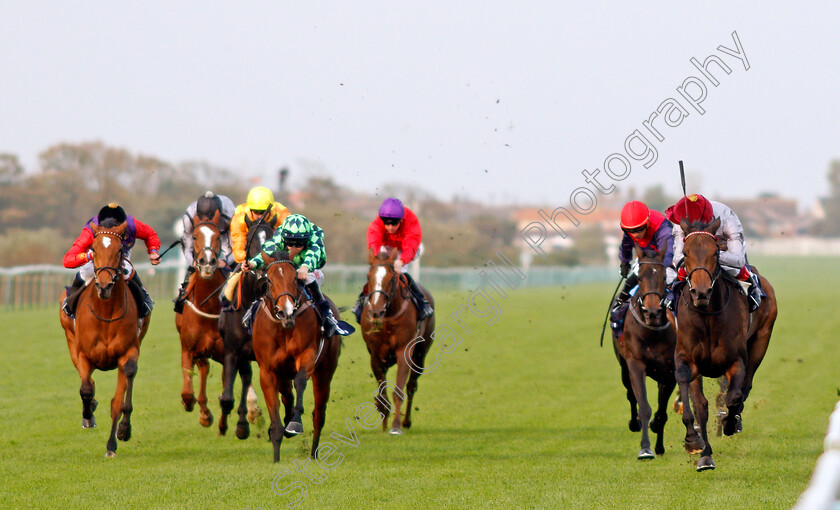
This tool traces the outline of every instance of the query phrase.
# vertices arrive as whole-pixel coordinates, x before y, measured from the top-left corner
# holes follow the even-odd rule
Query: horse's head
[[[388,308],[395,296],[398,285],[398,275],[395,270],[394,263],[398,254],[397,250],[388,249],[377,254],[371,249],[369,253],[369,261],[370,267],[367,280],[368,295],[367,299],[370,316],[374,324],[381,322]]]
[[[684,244],[684,262],[687,275],[688,287],[693,304],[699,307],[704,307],[709,305],[714,285],[720,275],[719,256],[719,249],[715,233],[720,226],[721,218],[716,218],[709,224],[694,221],[690,224],[684,219],[679,223],[685,235]]]
[[[274,231],[273,227],[269,224],[263,221],[264,222],[252,221],[246,214],[245,219],[248,229],[246,247],[248,252],[246,257],[249,259],[259,254],[262,246],[267,240],[272,238]]]
[[[220,213],[217,209],[212,218],[206,219],[193,218],[193,255],[194,263],[201,278],[207,279],[212,278],[218,266],[221,249],[221,237],[219,225]]]
[[[663,304],[666,287],[666,268],[664,263],[667,241],[659,247],[659,251],[654,254],[649,250],[642,250],[637,244],[636,251],[639,262],[639,288],[636,295],[642,314],[643,320],[650,325],[665,322],[665,308]]]
[[[127,228],[126,222],[117,225],[115,220],[105,220],[102,225],[91,225],[94,233],[94,239],[92,244],[95,286],[98,296],[102,299],[109,299],[114,286],[122,276],[122,267],[123,253],[122,248],[124,235]]]
[[[280,252],[275,260],[270,262],[266,268],[265,276],[257,282],[257,294],[265,296],[271,315],[280,322],[285,329],[292,329],[295,325],[296,312],[303,299],[302,287],[297,278],[297,271],[293,263],[289,260],[287,252]]]

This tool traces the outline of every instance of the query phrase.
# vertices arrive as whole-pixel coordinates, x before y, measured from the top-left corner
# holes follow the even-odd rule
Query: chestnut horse
[[[312,459],[316,455],[330,392],[330,384],[336,369],[340,352],[341,342],[339,335],[324,339],[315,307],[304,291],[302,283],[297,279],[295,267],[285,252],[281,252],[276,260],[267,260],[266,275],[257,285],[259,295],[263,296],[253,318],[253,348],[260,370],[260,382],[270,419],[269,437],[273,445],[274,462],[279,462],[279,450],[284,434],[288,437],[302,432],[301,417],[303,410],[303,396],[307,379],[312,377],[314,392]],[[285,430],[279,416],[278,391],[285,408]],[[295,388],[296,400],[293,407],[291,385],[293,379]],[[338,309],[331,302],[331,307],[336,319],[340,318]]]
[[[698,472],[715,468],[707,432],[708,402],[703,393],[703,377],[726,377],[728,384],[725,400],[728,415],[723,418],[723,431],[727,436],[741,431],[741,414],[752,387],[754,375],[766,352],[777,314],[777,304],[773,288],[764,277],[760,277],[762,287],[767,296],[755,312],[749,313],[747,299],[739,283],[721,268],[719,261],[719,250],[715,234],[721,223],[717,217],[710,224],[681,221],[680,226],[686,234],[684,248],[687,285],[678,297],[677,322],[677,342],[675,356],[675,374],[684,406],[682,418],[686,427],[685,448],[690,453],[702,452],[697,465]],[[695,430],[692,406],[700,427],[700,434]],[[688,405],[690,393],[692,405]]]
[[[655,449],[657,455],[664,454],[663,434],[667,416],[668,401],[676,384],[674,373],[674,357],[676,334],[673,327],[666,317],[666,307],[662,305],[666,290],[665,245],[662,245],[657,255],[636,246],[636,252],[639,262],[639,287],[628,308],[623,335],[613,339],[615,352],[621,367],[622,382],[627,390],[627,398],[630,403],[631,418],[629,424],[630,431],[642,431],[641,446],[637,459],[642,460],[655,458],[650,448],[648,429],[657,434]],[[646,386],[646,376],[658,382],[658,409],[653,420],[649,422],[652,411],[647,399]]]
[[[257,297],[255,289],[258,276],[255,271],[243,271],[236,284],[230,306],[222,311],[219,327],[224,342],[224,390],[219,398],[223,421],[231,413],[235,405],[233,391],[236,374],[239,373],[242,384],[240,403],[237,410],[239,417],[235,435],[240,439],[246,439],[250,434],[249,420],[253,424],[262,411],[256,406],[256,394],[251,386],[253,374],[251,362],[256,360],[253,349],[252,337],[242,322],[243,317]],[[262,222],[251,222],[246,215],[245,219],[249,227],[246,248],[248,259],[260,253],[262,244],[272,237],[273,229],[269,224]],[[250,395],[253,402],[249,403],[246,395]]]
[[[220,214],[217,210],[212,219],[206,220],[192,219],[194,227],[193,259],[196,271],[190,276],[185,294],[185,306],[183,312],[175,315],[175,324],[180,335],[183,384],[181,395],[183,406],[187,412],[192,412],[196,401],[193,388],[193,367],[197,365],[199,373],[199,393],[197,401],[200,408],[199,421],[202,426],[209,427],[213,421],[213,416],[207,405],[206,383],[209,370],[208,357],[222,364],[224,357],[224,346],[218,327],[218,322],[221,305],[219,295],[220,288],[226,278],[218,264],[221,251],[221,237],[219,225]],[[227,429],[226,419],[221,419],[219,425],[220,434],[224,434]]]
[[[91,225],[94,235],[93,246],[94,283],[83,290],[77,302],[75,321],[60,310],[60,321],[65,333],[71,358],[81,378],[80,394],[83,406],[82,428],[95,428],[96,422],[93,413],[97,405],[95,398],[95,385],[90,374],[96,369],[104,371],[118,369],[116,391],[111,403],[112,426],[107,443],[106,457],[116,456],[117,440],[128,441],[131,435],[132,392],[141,341],[147,330],[150,320],[149,315],[138,324],[138,309],[123,273],[123,253],[122,246],[127,224],[114,225],[115,221],[104,221],[102,226]]]
[[[433,341],[432,335],[435,325],[434,315],[418,323],[417,318],[417,309],[412,303],[407,282],[395,271],[394,264],[399,252],[392,250],[379,254],[369,251],[369,269],[367,283],[368,294],[365,299],[360,323],[364,340],[371,358],[371,367],[377,382],[379,394],[375,401],[382,418],[383,431],[387,429],[387,419],[390,413],[386,388],[390,383],[393,388],[394,416],[390,432],[394,435],[402,434],[402,427],[410,428],[413,397],[417,389],[418,379],[422,372],[426,354]],[[397,364],[396,385],[386,380],[387,369]],[[407,393],[405,417],[401,422],[401,407]],[[429,303],[434,306],[433,298],[427,290],[421,287]],[[424,341],[412,342],[420,336]]]

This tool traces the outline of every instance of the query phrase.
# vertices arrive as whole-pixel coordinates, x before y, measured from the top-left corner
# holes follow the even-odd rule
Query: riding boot
[[[138,309],[138,318],[142,319],[150,314],[154,306],[154,302],[145,288],[136,271],[135,270],[132,278],[128,281],[129,287],[137,303]]]
[[[434,311],[424,294],[412,277],[407,273],[402,273],[408,281],[409,285],[409,289],[413,297],[413,300],[417,306],[418,314],[417,320],[421,321],[433,315]]]
[[[352,309],[355,316],[358,324],[362,323],[361,322],[361,317],[364,307],[364,301],[366,297],[367,293],[367,283],[363,289],[360,293]]]
[[[762,290],[761,290],[758,276],[754,273],[750,272],[750,285],[748,293],[749,311],[752,312],[759,308],[762,300],[763,294]]]
[[[334,316],[331,309],[329,301],[324,298],[316,281],[314,281],[305,285],[306,290],[320,312],[321,320],[321,326],[323,329],[323,334],[325,338],[329,338],[337,334],[344,336],[352,334],[355,330],[350,325],[343,321],[338,321]]]
[[[77,272],[70,287],[66,287],[67,295],[62,304],[62,309],[67,316],[71,318],[75,318],[74,315],[77,301],[81,293],[85,287],[85,282],[81,277],[79,272]]]
[[[610,324],[615,336],[619,336],[623,331],[625,313],[629,307],[629,300],[631,296],[630,292],[638,283],[638,276],[634,274],[628,276],[622,289],[616,297],[610,309]]]
[[[185,277],[179,289],[177,297],[173,300],[174,304],[174,311],[179,314],[183,313],[183,310],[186,299],[186,291],[189,281],[191,275],[195,272],[195,268],[193,266],[189,266],[186,272]]]

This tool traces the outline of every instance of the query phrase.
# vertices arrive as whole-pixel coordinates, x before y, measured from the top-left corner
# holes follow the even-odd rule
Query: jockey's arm
[[[678,224],[674,224],[672,231],[673,237],[673,254],[672,263],[674,267],[678,267],[681,264],[684,257],[683,253],[684,245],[684,234],[681,228]]]
[[[65,255],[63,259],[63,264],[65,268],[78,268],[93,259],[90,252],[93,242],[93,236],[88,228],[83,228],[83,230],[74,242],[72,246]]]
[[[160,262],[159,251],[161,244],[157,234],[152,227],[143,223],[135,218],[136,233],[137,239],[142,239],[146,245],[150,260],[153,265],[156,265]]]
[[[189,215],[185,213],[182,217],[183,233],[181,238],[182,250],[188,266],[193,266],[193,249],[194,241],[193,237],[194,229],[193,223]]]
[[[238,212],[231,221],[230,228],[230,240],[234,261],[240,263],[244,261],[247,255],[246,251],[247,237],[247,226],[244,220],[244,213]]]
[[[731,209],[727,209],[721,216],[721,226],[716,233],[718,237],[726,241],[727,250],[720,251],[720,263],[725,266],[733,268],[739,269],[746,264],[746,248],[743,228],[739,219]]]

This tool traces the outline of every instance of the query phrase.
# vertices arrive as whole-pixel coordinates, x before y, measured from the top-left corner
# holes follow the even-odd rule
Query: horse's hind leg
[[[319,445],[320,435],[326,419],[326,409],[330,394],[330,385],[333,373],[327,371],[313,373],[313,396],[314,400],[313,411],[313,442],[311,452],[311,457],[316,459],[316,452]]]
[[[125,399],[121,408],[122,414],[122,419],[119,424],[117,432],[117,439],[124,441],[128,441],[131,436],[131,428],[130,419],[133,409],[133,382],[138,369],[137,362],[136,354],[124,363],[123,369],[126,379]]]
[[[220,435],[225,435],[228,428],[228,417],[231,413],[235,404],[233,396],[233,388],[237,372],[238,358],[237,353],[231,352],[226,349],[223,366],[223,391],[219,398],[221,413],[219,424],[219,431]]]
[[[238,407],[238,412],[239,418],[236,429],[236,437],[243,440],[249,437],[250,433],[250,429],[247,417],[248,413],[248,404],[249,390],[251,389],[252,373],[250,362],[246,360],[242,360],[239,364],[239,372],[242,389],[241,387],[240,403]]]
[[[650,430],[657,434],[657,438],[654,451],[658,455],[663,455],[665,451],[663,441],[664,431],[664,427],[667,421],[667,415],[668,401],[673,391],[676,384],[673,380],[668,382],[658,384],[658,409],[650,423]]]
[[[206,391],[207,379],[209,371],[209,361],[204,358],[196,360],[196,366],[198,367],[200,379],[199,388],[199,393],[197,401],[200,408],[199,420],[201,425],[205,427],[211,426],[213,422],[213,416],[207,405],[208,399]]]

